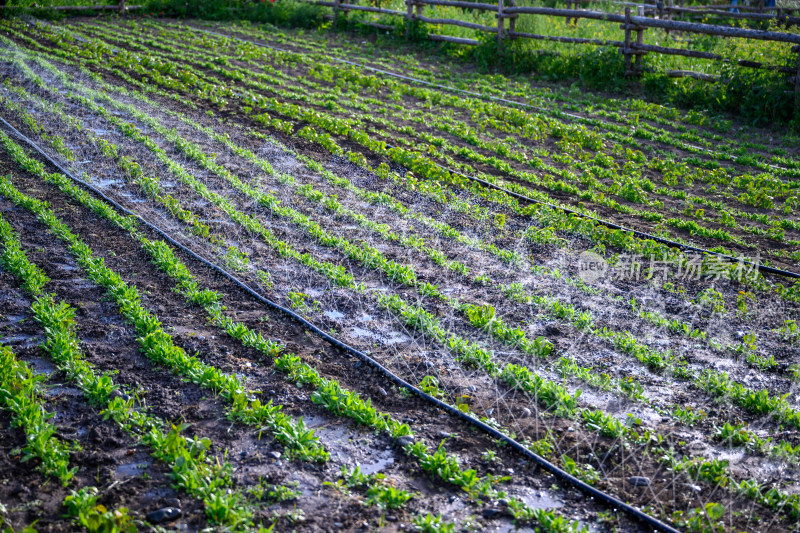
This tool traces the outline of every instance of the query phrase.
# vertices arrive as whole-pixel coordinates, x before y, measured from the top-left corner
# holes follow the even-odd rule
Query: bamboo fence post
[[[643,43],[644,27],[639,26],[636,31],[637,35],[636,37],[637,53],[634,59],[634,69],[636,74],[640,74],[643,66],[642,63],[642,56],[643,52],[639,48]],[[637,8],[637,16],[644,16],[644,6],[640,4]]]
[[[405,0],[407,10],[405,18],[406,18],[406,38],[410,38],[411,24],[413,18],[414,0]]]
[[[625,75],[627,76],[631,74],[631,24],[631,18],[630,7],[626,6],[625,9],[624,40],[624,46],[623,50],[625,65]]]
[[[405,0],[407,8],[405,16],[406,20],[406,37],[409,38],[412,24],[421,17],[424,4],[420,3],[415,0]]]
[[[673,16],[671,7],[672,9],[674,6],[674,0],[668,0],[667,19],[671,21]],[[666,36],[669,37],[671,31],[667,28],[665,31]]]
[[[498,53],[502,52],[502,45],[504,30],[504,18],[503,16],[504,0],[498,0],[497,26],[497,33]]]
[[[125,4],[125,0],[119,0],[118,4],[119,6],[119,12],[120,14],[124,13],[126,9]]]
[[[507,16],[509,19],[509,33],[513,33],[516,32],[516,20],[519,14],[512,14]],[[509,7],[515,7],[515,0],[509,0]],[[509,39],[513,39],[513,36],[509,35]]]

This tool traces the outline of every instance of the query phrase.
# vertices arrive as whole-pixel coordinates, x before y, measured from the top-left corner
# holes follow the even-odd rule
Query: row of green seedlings
[[[487,309],[463,303],[460,307],[465,313],[473,324],[482,329],[490,325],[489,329],[493,335],[507,342],[520,347],[529,354],[540,356],[544,356],[551,352],[552,347],[542,337],[530,342],[519,328],[511,328],[504,324],[502,320],[492,317],[482,319],[479,315]],[[638,391],[638,395],[641,396],[641,386],[637,386],[630,380],[622,380],[620,387],[624,390],[631,392]],[[570,365],[562,365],[562,368],[574,368],[574,364]]]
[[[35,298],[31,306],[34,318],[44,329],[46,337],[42,347],[57,366],[82,392],[91,405],[103,408],[101,412],[104,419],[111,419],[126,432],[150,448],[155,457],[171,466],[173,480],[177,486],[203,501],[207,517],[211,523],[237,527],[251,524],[252,517],[245,496],[239,492],[231,491],[230,466],[207,455],[212,442],[207,438],[187,438],[181,434],[186,427],[171,425],[137,408],[137,398],[114,394],[120,387],[114,383],[111,373],[98,374],[87,361],[76,336],[74,317],[75,309],[64,302],[57,302],[53,295],[43,292],[48,279],[39,267],[30,262],[22,249],[17,236],[11,230],[0,232],[3,242],[4,254],[11,254],[13,262],[4,261],[3,267],[20,280],[24,289]],[[52,224],[52,231],[70,232],[51,212],[38,202],[29,206],[38,209],[39,214]],[[6,177],[1,177],[0,182],[0,193],[11,199],[27,203],[30,199],[15,190]],[[88,253],[88,247],[75,239],[73,248]],[[57,460],[66,463],[69,450],[64,449]],[[66,483],[75,471],[64,470]],[[86,259],[93,261],[92,255],[85,255]],[[3,220],[2,226],[7,228],[8,224]]]
[[[533,342],[529,349],[540,355],[544,354],[549,353],[551,348],[544,340],[540,338]],[[495,328],[497,332],[501,328]]]
[[[69,459],[71,454],[82,449],[76,441],[64,442],[57,437],[57,427],[48,421],[55,414],[46,410],[43,399],[41,383],[47,379],[43,374],[33,374],[28,364],[17,359],[11,349],[0,345],[0,402],[11,414],[11,427],[19,427],[25,432],[26,444],[20,450],[20,462],[27,462],[33,459],[39,459],[38,469],[44,474],[58,479],[63,486],[67,487],[79,467],[69,467]],[[0,267],[19,279],[25,292],[34,296],[44,296],[43,289],[50,280],[39,268],[30,262],[21,247],[19,240],[6,220],[0,217]],[[66,497],[67,515],[89,531],[99,531],[111,525],[117,527],[116,531],[129,532],[136,530],[126,507],[110,510],[101,505],[95,505],[97,500],[77,511],[69,506],[76,492],[72,490],[72,495]],[[83,491],[97,491],[96,487],[84,487]],[[99,396],[89,396],[91,400],[101,402]],[[43,315],[34,317],[41,322]],[[55,337],[51,336],[46,342],[52,342]]]
[[[41,375],[34,375],[26,363],[17,359],[12,349],[0,345],[0,402],[11,415],[11,426],[20,428],[25,432],[26,444],[21,450],[21,461],[26,462],[34,458],[40,461],[39,469],[42,473],[56,478],[64,485],[68,484],[76,472],[76,468],[69,468],[69,454],[80,449],[76,442],[63,442],[56,437],[57,428],[48,421],[54,416],[52,412],[46,411],[42,394],[41,383],[45,378]],[[28,262],[11,227],[4,219],[0,219],[0,237],[4,244],[0,258],[0,268],[15,274],[24,281],[24,289],[30,294],[39,294],[49,280],[41,271]]]
[[[623,233],[625,232],[620,232]]]
[[[296,421],[282,411],[282,406],[258,400],[239,378],[228,374],[189,355],[181,348],[174,345],[171,336],[165,332],[157,318],[142,306],[138,290],[127,284],[103,264],[97,264],[88,247],[81,246],[79,239],[66,228],[53,222],[53,214],[44,204],[15,195],[12,200],[20,202],[29,201],[40,217],[46,218],[45,222],[51,224],[54,232],[69,244],[74,254],[81,254],[78,261],[87,271],[91,279],[105,288],[120,307],[121,315],[135,327],[142,350],[149,359],[171,369],[189,381],[212,391],[230,404],[228,417],[270,431],[286,448],[287,455],[303,460],[326,461],[329,457],[312,430],[307,429],[302,421]],[[49,182],[67,184],[65,177],[57,173],[47,173],[41,163],[29,157],[22,148],[1,131],[0,142],[15,161],[23,168]],[[122,217],[103,203],[92,201],[91,195],[72,186],[74,193],[90,204],[96,213],[116,219],[122,227],[133,233],[135,238],[146,248],[157,246],[136,228],[136,220],[131,217]],[[201,302],[215,298],[216,294],[198,290],[196,281],[186,280],[179,288],[192,301]],[[11,187],[6,179],[3,186]]]
[[[624,387],[624,384],[623,385]]]
[[[210,298],[215,294],[206,289],[200,292],[209,296],[209,300],[194,300],[193,303],[203,306],[214,324],[223,328],[228,334],[274,359],[277,368],[288,373],[291,381],[297,383],[313,383],[317,389],[312,396],[312,400],[339,416],[346,416],[375,429],[389,432],[395,438],[410,436],[411,432],[407,424],[396,422],[388,415],[378,413],[369,402],[361,399],[358,394],[343,389],[337,382],[323,378],[312,368],[293,355],[287,354],[277,357],[282,349],[274,343],[265,340],[257,333],[225,316],[221,304]],[[483,480],[477,477],[474,470],[461,471],[456,459],[442,451],[436,458],[451,467],[447,477],[439,474],[435,467],[423,465],[423,469],[463,488],[470,488],[480,481],[480,494],[503,498],[508,496],[504,493],[495,491],[492,486],[496,481],[492,478]],[[150,249],[158,251],[153,260],[178,281],[179,288],[188,282],[196,284],[185,265],[179,262],[169,247],[163,241],[151,242]],[[532,521],[545,525],[550,524],[561,528],[551,528],[546,531],[578,531],[577,525],[569,523],[551,511],[532,510],[519,500],[510,499],[517,508],[516,519],[523,521]],[[98,214],[104,215],[121,228],[134,232],[126,223],[127,219],[116,214],[106,204],[87,195],[67,182],[66,178],[61,177],[56,184],[76,198],[80,198]],[[7,193],[4,186],[0,192]],[[35,205],[36,201],[29,199]]]
[[[507,327],[500,320],[494,320],[493,325],[492,332],[505,341],[509,341],[519,345],[526,351],[530,352],[530,341],[520,337],[521,330],[517,328],[512,329]],[[321,197],[319,193],[315,193],[311,188],[307,187],[305,196],[311,196],[323,202],[330,208],[341,214],[344,210],[339,203],[334,199]],[[252,160],[254,159],[254,155],[250,152],[237,147],[226,138],[224,138],[225,143],[237,153]],[[263,170],[275,174],[270,167],[265,167],[263,160],[254,162],[259,163]],[[384,235],[388,233],[384,228],[378,228],[376,224],[372,223],[370,227],[379,231]],[[461,307],[471,314],[476,312],[469,307]],[[361,222],[365,222],[363,215],[353,217]],[[429,285],[424,288],[427,293],[430,288]],[[461,265],[461,272],[464,272],[465,267]],[[432,250],[431,256],[435,254],[436,250]],[[441,258],[441,253],[435,256]],[[688,332],[693,335],[693,329]],[[440,265],[444,261],[440,259]],[[682,329],[686,329],[685,323]],[[410,239],[404,240],[414,242]],[[269,205],[274,205],[271,201]]]
[[[540,338],[536,343],[535,343],[537,347],[542,349],[543,351],[546,347]],[[573,468],[573,470],[578,470],[577,468]],[[574,467],[574,460],[572,463]]]
[[[771,182],[764,183],[764,177],[762,176],[759,181],[760,181],[761,185],[758,189],[759,190],[767,189],[766,193],[767,192],[779,195],[781,195],[781,191],[784,195],[787,193],[786,188],[786,183],[780,180],[774,180]],[[643,163],[644,155],[640,152],[636,153],[632,152],[628,149],[625,151],[619,146],[615,146],[613,152],[618,155],[627,154],[630,158],[632,155],[637,163]],[[165,46],[163,48],[168,51],[173,51],[175,45],[187,47],[191,45],[186,44],[185,40],[180,41],[180,43],[173,40],[171,40],[164,36],[159,37],[165,41],[170,43],[172,45],[172,49]],[[314,82],[309,81],[308,76],[296,81],[305,85],[310,85],[310,84],[314,87],[319,88],[319,84],[314,84]],[[659,170],[665,165],[669,167],[676,165],[676,164],[669,161],[661,161],[659,160],[657,165]],[[501,146],[503,147],[495,146],[492,151],[501,151],[498,153],[504,154],[507,150],[506,146],[507,142],[504,138],[505,143]],[[327,69],[335,68],[341,70],[341,67],[333,67],[329,65],[324,65],[312,68],[311,73],[316,74],[319,68],[329,68]],[[714,181],[717,183],[730,183],[732,179],[721,179],[717,176]],[[226,60],[215,59],[215,63],[221,64],[225,64],[226,66],[233,67]],[[745,184],[750,191],[754,190],[751,184],[746,181],[745,180]],[[155,39],[149,39],[148,44],[157,46]],[[338,80],[342,79],[341,72],[337,72],[337,82],[341,84]],[[354,75],[364,78],[363,74],[361,74],[356,71],[355,70]],[[246,58],[243,60],[248,63],[253,64],[253,60]],[[344,96],[345,100],[352,95],[345,94]],[[749,214],[745,212],[741,212],[743,216],[749,216]],[[437,119],[441,118],[438,114],[434,120],[434,124]],[[110,34],[107,33],[106,35],[110,35],[118,38],[118,35]],[[362,107],[360,109],[369,111],[373,111],[375,110],[366,109]],[[769,187],[778,187],[778,190],[773,190]],[[562,139],[560,144],[567,141],[567,139]],[[332,89],[335,91],[340,88],[338,86]],[[207,45],[209,41],[204,41],[203,44]],[[345,76],[349,74],[345,69]],[[332,75],[328,74],[328,78],[332,78]],[[274,73],[274,69],[270,69],[272,75],[273,71]],[[362,86],[357,83],[354,84],[360,87]],[[265,81],[272,81],[274,80],[265,79]],[[330,107],[330,101],[328,101],[328,107]],[[236,69],[241,72],[242,68]],[[473,117],[476,112],[477,111],[473,111]],[[491,122],[496,123],[493,118]],[[354,105],[352,103],[348,102],[350,105]],[[608,166],[607,164],[603,164],[603,166]],[[96,27],[92,27],[92,29],[96,29]],[[577,141],[581,141],[580,137]],[[550,169],[556,171],[558,169]],[[517,158],[521,161],[523,159]],[[199,47],[193,47],[196,49]],[[325,81],[331,81],[330,79]],[[582,144],[586,144],[583,141]],[[326,88],[329,90],[331,88]],[[418,118],[417,120],[422,120]],[[269,68],[269,65],[266,66]],[[102,30],[100,33],[102,34]]]
[[[25,445],[11,455],[19,455],[21,463],[35,459],[39,461],[38,468],[43,474],[58,479],[63,485],[67,485],[77,471],[77,467],[70,468],[69,457],[72,452],[80,450],[80,446],[75,442],[64,442],[56,436],[57,427],[49,421],[55,414],[46,410],[41,383],[46,379],[42,374],[34,375],[25,361],[18,360],[10,348],[0,345],[0,405],[10,414],[11,422],[10,426],[19,428],[25,433]],[[13,269],[9,262],[19,262],[19,250],[4,248],[0,261],[0,266],[9,271]],[[0,237],[6,242],[11,229],[5,220],[0,220]],[[34,287],[38,281],[30,277],[28,282]]]
[[[462,351],[456,358],[478,367],[483,366],[486,371],[497,376],[513,388],[529,393],[544,407],[552,409],[560,416],[581,421],[585,428],[604,436],[632,443],[650,444],[648,453],[660,461],[659,450],[669,451],[663,436],[648,429],[637,431],[636,426],[641,422],[636,419],[629,419],[626,423],[597,410],[579,408],[577,402],[580,392],[570,395],[565,389],[549,387],[541,378],[524,367],[516,365],[508,365],[501,369],[486,359],[486,354],[465,342],[461,344],[451,337],[447,345],[455,352]],[[730,488],[734,492],[755,500],[778,512],[794,518],[800,515],[800,498],[754,480],[745,480],[735,484],[727,472],[728,462],[708,461],[698,458],[687,458],[681,463],[696,465],[695,469],[685,469],[686,473],[694,479],[715,484],[714,478],[703,473],[722,466],[725,477],[721,486]],[[800,445],[794,447],[790,442],[782,441],[777,444],[765,443],[761,446],[747,446],[745,450],[797,463],[800,458]],[[750,391],[746,393],[733,384],[730,397],[738,403],[745,404],[750,401],[755,401],[753,394],[759,395],[766,406],[765,414],[789,406],[776,399]],[[409,325],[428,324],[429,333],[443,343],[448,342],[447,333],[430,317],[420,322],[416,321],[409,309],[396,306],[401,313],[405,310]],[[692,426],[705,414],[677,407],[673,415]],[[726,391],[706,389],[716,397],[726,398]],[[754,433],[743,428],[742,435],[748,435],[756,442]],[[720,374],[708,371],[701,379]],[[721,429],[717,436],[718,440],[726,440]],[[723,427],[732,427],[728,422]],[[754,490],[754,485],[760,492]],[[770,502],[767,506],[767,496]]]
[[[594,224],[588,224],[593,227],[587,230],[585,220],[573,219],[567,221],[567,228],[585,234],[590,237],[599,233],[601,235],[611,237],[607,242],[618,245],[628,249],[632,249],[640,251],[647,251],[653,247],[662,252],[661,247],[649,241],[643,246],[629,234],[619,231],[594,226]],[[482,195],[491,201],[505,204],[521,214],[530,214],[531,207],[525,208],[521,208],[516,201],[503,195],[494,194],[494,191],[488,192],[477,187],[468,187],[474,192],[482,193]],[[775,287],[784,297],[793,298],[797,290],[795,289],[787,289],[778,283]],[[350,158],[358,163],[359,157],[352,157]],[[449,172],[443,176],[449,178]],[[639,244],[634,248],[631,244]],[[552,215],[559,215],[556,213],[549,213]],[[463,186],[463,182],[457,184]]]
[[[629,387],[628,390],[628,392],[633,392],[634,390],[634,389]],[[562,368],[570,368],[570,367],[566,365],[562,365]],[[624,389],[626,384],[627,386],[627,383],[622,383],[622,386]],[[585,374],[585,371],[584,372]]]
[[[574,467],[574,460],[572,463]],[[541,341],[540,340],[540,342],[541,342]]]
[[[233,74],[210,62],[205,62],[203,66],[214,69],[223,75],[227,74],[243,81],[250,85],[254,85],[263,90],[268,90],[272,92],[276,92],[280,95],[286,97],[307,102],[312,101],[315,105],[323,107],[331,108],[330,99],[330,95],[319,96],[314,100],[310,100],[310,96],[307,91],[298,91],[295,93],[289,93],[276,89],[273,84],[257,84],[251,80],[253,73],[249,71],[245,71],[249,74],[246,79],[240,69]],[[693,221],[686,221],[682,219],[667,219],[665,223],[685,229],[689,229],[694,234],[716,238],[731,242],[739,242],[739,240],[723,230],[708,230],[699,226]],[[510,168],[507,164],[493,158],[488,159],[478,154],[473,154],[473,159],[483,163],[488,163],[507,173],[510,173],[518,178],[536,182],[541,185],[541,179],[534,174],[526,173],[521,173]],[[358,124],[361,118],[373,121],[379,121],[384,128],[394,129],[406,133],[419,136],[420,134],[417,129],[408,127],[399,128],[394,123],[381,119],[376,119],[373,113],[361,115],[350,115],[353,124]],[[775,236],[780,240],[785,240],[784,229],[778,228],[772,232],[748,226],[741,228],[747,232],[765,236]],[[448,143],[442,139],[433,138],[429,136],[424,139],[430,141],[439,147],[448,147],[455,153],[469,156],[471,152],[467,149],[463,147],[453,147]],[[560,174],[567,172],[544,164],[540,161],[534,165],[537,168],[543,169]],[[438,119],[432,119],[429,117],[420,117],[415,120],[429,124],[436,125]],[[792,222],[784,218],[780,218],[777,223],[793,229]],[[606,192],[617,192],[608,188],[595,180],[594,186]],[[565,185],[563,181],[558,184],[558,190],[564,191],[575,186]],[[632,211],[628,208],[624,208],[615,203],[609,207],[621,209],[628,214]],[[502,146],[504,152],[507,151],[507,143],[501,143],[496,146]],[[451,133],[455,132],[451,126],[446,130]],[[608,201],[600,197],[601,203],[608,203]],[[474,173],[474,169],[470,168],[463,169]],[[656,216],[659,221],[663,218],[660,214]],[[385,132],[379,131],[378,134],[389,135]],[[645,217],[652,218],[651,214],[645,214]],[[199,76],[203,77],[203,74],[195,71]],[[172,54],[163,54],[163,57],[167,57]],[[525,158],[516,157],[520,160],[528,160]],[[724,212],[730,216],[729,210]],[[190,66],[183,64],[187,68],[191,68]],[[580,167],[583,163],[576,163]],[[430,152],[435,156],[436,152]],[[741,213],[747,215],[746,211]],[[259,77],[257,73],[254,77]],[[467,140],[472,139],[469,136]],[[759,187],[758,190],[764,189]],[[619,189],[618,185],[615,189]],[[169,49],[174,49],[174,46]],[[599,168],[595,166],[594,169]],[[481,176],[485,178],[488,176]]]
[[[709,231],[702,228],[697,229],[697,224],[692,221],[686,222],[688,221],[678,220],[676,219],[672,221],[676,224],[683,226],[689,225],[691,230],[696,233],[698,231],[702,234],[708,236],[714,236],[718,235],[719,231]],[[724,237],[724,240],[730,240],[730,236]],[[782,224],[786,224],[786,219],[782,219]],[[208,63],[205,65],[211,65],[213,68],[213,63]],[[762,234],[765,232],[762,230],[757,230]],[[304,94],[303,99],[308,98]],[[265,87],[269,88],[269,86],[265,86]]]
[[[483,75],[458,72],[457,76],[459,84],[470,87],[473,92],[478,91],[486,96],[515,97],[521,101],[532,102],[556,118],[568,118],[558,106],[558,101],[567,102],[565,106],[573,111],[592,112],[602,117],[605,109],[611,109],[615,120],[625,123],[625,127],[591,118],[570,116],[569,119],[621,134],[627,139],[628,135],[637,136],[638,131],[631,131],[630,126],[641,126],[653,132],[660,133],[658,128],[639,122],[641,118],[672,127],[679,131],[670,133],[664,142],[689,151],[695,151],[692,147],[672,141],[680,139],[701,144],[706,148],[718,147],[721,141],[729,139],[700,128],[693,130],[714,142],[703,141],[694,133],[688,133],[685,124],[698,126],[707,121],[707,117],[701,113],[691,110],[683,118],[677,109],[636,99],[620,100],[597,97],[591,94],[572,91],[564,95],[527,84],[519,84],[502,77],[488,77]],[[314,57],[319,60],[329,59],[332,54],[349,60],[353,54],[361,54],[364,50],[350,46],[345,42],[337,43],[338,47],[347,50],[345,55],[337,48],[331,48],[327,42],[325,46],[299,35],[286,36],[271,30],[267,36],[256,28],[249,31],[239,23],[233,28],[226,28],[233,33],[241,33],[260,39],[267,38],[271,41],[290,45],[294,48],[305,47],[321,53]],[[397,61],[401,60],[417,76],[432,82],[453,82],[454,74],[440,69],[434,72],[420,67],[419,62],[407,56],[383,61],[379,58],[370,56],[367,62],[380,65],[391,70],[397,68]],[[715,118],[711,126],[718,131],[729,131],[731,121]],[[734,146],[745,144],[747,148],[770,151],[767,146],[738,139]],[[779,148],[771,149],[777,156],[786,155],[786,151]],[[632,113],[631,117],[619,118],[621,112]],[[179,25],[168,25],[180,29],[186,28]],[[648,134],[642,138],[653,139]],[[797,163],[793,163],[791,168],[797,168]],[[782,163],[779,159],[772,163]],[[133,23],[127,27],[136,27]]]
[[[163,28],[166,26],[182,32],[181,37],[193,38],[197,40],[197,32],[190,33],[185,26],[177,24],[166,24],[162,23],[157,26],[145,23],[126,24],[127,29],[134,31],[141,26],[148,26],[158,31],[164,37]],[[300,52],[305,56],[312,57],[314,61],[305,61],[305,64],[317,65],[322,64],[326,66],[330,63],[330,55],[335,51],[328,47],[317,48],[318,53]],[[634,101],[627,104],[633,104],[637,111],[637,116],[646,116],[649,109],[653,108],[653,104],[646,104],[640,101]],[[540,89],[525,85],[517,86],[518,96],[526,95],[525,99],[536,98],[531,92],[535,92]],[[304,46],[313,45],[300,36],[293,36],[283,42]],[[260,38],[264,35],[256,31],[249,31],[239,26],[232,32]],[[280,51],[257,49],[262,54],[267,54],[271,57],[277,57],[284,61],[285,54]],[[223,40],[216,36],[212,37],[203,35],[203,44],[207,46],[214,46],[213,38],[226,44],[227,39]],[[573,122],[577,121],[596,126],[602,126],[602,124],[585,117],[569,118]],[[475,76],[472,81],[474,85],[485,87],[486,78],[482,76]],[[427,70],[417,69],[423,76],[435,80],[439,72],[435,74]],[[620,133],[630,134],[630,128],[624,127],[616,127],[613,131]],[[562,119],[566,119],[565,114],[558,112],[550,112],[551,116]],[[502,91],[494,90],[499,94],[508,89],[508,80],[503,80]],[[546,99],[538,98],[543,102],[552,103],[552,95],[548,94]],[[380,84],[389,84],[394,80],[388,79],[381,79]],[[245,48],[248,44],[238,41],[235,46]],[[269,39],[280,41],[274,33],[270,33]],[[664,136],[667,142],[680,135]],[[700,116],[695,113],[692,117],[692,122],[696,122]],[[389,62],[384,65],[390,68],[396,65],[393,62]],[[570,102],[576,96],[584,96],[569,94]],[[370,58],[370,62],[381,62],[375,58]],[[605,99],[601,102],[607,106],[609,100]],[[377,81],[376,76],[367,76]],[[248,55],[253,55],[252,51],[248,49]],[[681,144],[677,144],[681,148],[685,147]],[[540,116],[534,113],[529,113],[535,116]],[[675,112],[670,108],[668,112]],[[765,167],[761,170],[769,170]],[[515,107],[510,110],[516,111]],[[299,54],[293,50],[292,53]]]
[[[264,340],[257,334],[248,330],[244,325],[235,323],[229,318],[222,316],[218,302],[195,302],[205,306],[213,322],[224,329],[230,334],[244,343],[274,357],[277,351],[274,345]],[[159,255],[154,259],[163,269],[172,271],[172,275],[179,279],[179,289],[189,283],[195,283],[189,276],[185,266],[178,264],[166,245],[160,246],[151,245],[150,249],[159,249]],[[81,198],[99,214],[107,216],[112,215],[108,207],[86,195],[66,182],[66,178],[62,178],[59,186],[77,198]],[[394,426],[392,433],[394,437],[404,436],[409,433],[407,425]],[[122,228],[126,228],[124,216],[115,219]],[[530,510],[520,504],[525,516],[530,515]],[[211,298],[211,291],[202,291],[207,295]],[[543,515],[542,520],[548,521],[548,515]],[[554,520],[556,524],[562,522],[558,520]],[[134,230],[127,228],[129,232]]]
[[[9,78],[3,81],[3,87],[25,100],[34,102],[38,107],[55,116],[65,125],[83,133],[92,145],[111,160],[115,161],[126,177],[138,186],[149,196],[164,207],[167,211],[186,225],[191,232],[205,238],[214,244],[221,245],[223,241],[222,237],[212,232],[210,227],[198,217],[182,206],[181,202],[171,195],[163,193],[160,185],[154,177],[145,175],[140,165],[133,158],[121,154],[117,146],[85,127],[82,121],[64,112],[62,107],[26,91],[23,87],[14,85]],[[22,106],[17,104],[7,97],[0,95],[0,104],[20,117],[27,124],[32,115]],[[30,71],[27,77],[39,87],[45,90],[49,89],[41,78]],[[16,57],[13,64],[26,72],[30,68]]]
[[[263,339],[260,335],[244,331],[239,324],[235,324],[231,319],[223,315],[224,307],[220,304],[221,296],[207,290],[203,291],[202,301],[198,302],[197,295],[197,283],[185,267],[177,261],[164,242],[148,241],[128,225],[124,218],[118,216],[101,203],[94,201],[87,195],[81,194],[79,190],[72,187],[63,179],[55,183],[82,203],[104,216],[109,217],[121,228],[129,231],[132,237],[139,240],[141,245],[151,256],[153,263],[159,268],[169,273],[172,278],[178,280],[177,291],[191,303],[199,303],[205,307],[214,323],[224,329],[233,336],[243,338],[245,343],[250,346],[258,346],[262,353],[277,353],[278,348],[272,343]],[[383,490],[376,487],[367,495],[374,498],[380,506],[387,502],[389,508],[397,508],[411,497],[402,497],[408,493],[388,487]],[[286,426],[280,432],[285,437],[302,437],[313,443],[313,433],[301,427]],[[372,503],[369,499],[368,504]]]
[[[398,489],[387,482],[383,473],[364,474],[358,466],[351,470],[342,465],[339,478],[334,482],[325,482],[324,484],[346,495],[350,495],[350,489],[365,489],[365,505],[374,505],[383,510],[388,509],[398,509],[415,495],[402,489]]]

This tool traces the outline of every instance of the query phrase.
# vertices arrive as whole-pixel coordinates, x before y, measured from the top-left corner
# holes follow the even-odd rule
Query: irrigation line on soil
[[[398,376],[371,357],[323,331],[300,315],[268,299],[241,281],[229,272],[201,256],[176,240],[163,230],[116,202],[94,186],[76,177],[45,152],[33,141],[20,132],[0,115],[0,120],[9,131],[36,151],[47,161],[75,183],[85,188],[127,215],[133,217],[188,255],[220,274],[261,303],[293,319],[332,345],[358,358],[373,367],[392,382],[410,391],[423,400],[465,421],[494,438],[503,441],[525,457],[555,476],[572,485],[583,492],[615,508],[623,511],[635,519],[665,533],[681,533],[676,528],[586,483],[530,450],[515,440],[485,423],[426,393]]]
[[[432,161],[437,166],[442,169],[524,201],[546,206],[564,213],[593,221],[611,229],[629,232],[638,237],[652,240],[659,243],[682,250],[692,251],[715,256],[731,263],[737,263],[754,268],[762,272],[800,280],[800,274],[752,262],[742,261],[738,258],[717,252],[674,241],[636,230],[628,228],[564,207],[537,200],[508,190],[485,180],[453,170]],[[382,69],[361,64],[332,56],[327,56],[332,60],[360,68],[373,71],[401,79],[434,87],[440,89],[498,101],[541,111],[548,111],[536,106],[503,98],[445,86]],[[258,46],[286,53],[299,53],[293,51],[237,37],[195,27],[189,27],[208,34],[237,40]],[[581,119],[586,118],[567,113],[559,112],[565,116]],[[701,147],[692,146],[693,148],[709,151]]]

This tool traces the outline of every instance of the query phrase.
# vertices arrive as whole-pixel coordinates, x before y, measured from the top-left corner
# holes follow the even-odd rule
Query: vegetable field
[[[361,39],[241,24],[110,18],[48,23],[27,19],[0,19],[0,519],[12,531],[236,530],[272,531],[669,531],[795,531],[800,523],[800,374],[798,313],[800,258],[800,142],[789,133],[752,128],[722,117],[474,72],[419,55],[391,54]]]

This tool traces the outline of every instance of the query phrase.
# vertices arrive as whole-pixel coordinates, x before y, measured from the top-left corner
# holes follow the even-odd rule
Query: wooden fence
[[[371,12],[405,18],[408,27],[415,22],[457,26],[488,33],[496,34],[499,48],[507,40],[521,38],[568,43],[618,47],[625,58],[626,75],[635,76],[641,73],[641,57],[649,53],[674,55],[727,62],[744,67],[775,70],[792,75],[796,94],[800,103],[800,34],[752,29],[677,20],[665,15],[665,10],[673,9],[675,13],[686,12],[687,8],[662,7],[659,13],[657,5],[636,5],[636,15],[631,13],[632,4],[619,2],[625,6],[623,14],[581,9],[537,7],[517,7],[514,0],[500,0],[493,4],[455,0],[405,0],[406,11],[346,3],[342,0],[309,0],[310,3],[333,8],[334,16],[345,16],[350,11]],[[795,65],[790,67],[745,60],[734,60],[709,52],[644,44],[644,31],[650,28],[656,28],[668,31],[780,42],[793,44],[792,51],[799,54]],[[539,15],[563,17],[569,20],[589,19],[620,23],[622,40],[608,40],[533,34],[516,31],[516,19],[521,15]],[[483,25],[456,19],[430,18],[423,15],[423,8],[428,5],[455,7],[483,11],[494,12],[497,19],[497,26]],[[479,45],[480,40],[436,34],[428,34],[429,39],[467,45]],[[707,81],[718,81],[716,76],[689,71],[668,71],[670,77],[691,77]],[[372,22],[364,23],[382,29],[390,29],[390,26]],[[751,13],[749,16],[776,17],[766,13]],[[691,10],[696,12],[711,6],[701,6]],[[800,18],[791,17],[792,23],[799,24]]]

